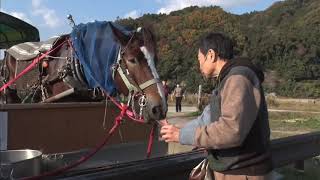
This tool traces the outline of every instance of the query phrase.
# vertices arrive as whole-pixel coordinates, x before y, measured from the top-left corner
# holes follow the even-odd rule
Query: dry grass
[[[308,133],[314,131],[320,131],[320,114],[304,112],[269,112],[269,119],[271,131],[271,138],[273,139]],[[319,159],[316,164],[314,159],[310,160],[306,160],[305,168],[305,172],[302,173],[294,169],[291,165],[274,170],[282,175],[282,179],[286,180],[315,179],[319,179],[320,175],[319,170]],[[269,108],[276,109],[288,110],[303,111],[315,111],[320,112],[320,102],[318,101],[315,103],[308,101],[290,101],[282,100],[268,99],[268,104]],[[174,143],[169,143],[169,154],[173,154],[190,151],[194,147],[190,146],[184,146]],[[199,112],[195,112],[187,115],[191,116],[199,115]]]
[[[299,134],[302,134],[314,131],[319,131],[320,129],[320,114],[302,113],[279,112],[269,112],[269,119],[271,131],[272,131],[271,136],[272,139],[283,137],[286,137]]]
[[[303,112],[269,112],[269,119],[271,131],[271,137],[272,139],[291,136],[293,135],[302,134],[315,131],[320,131],[320,113],[313,113],[316,112],[320,112],[320,101],[318,100],[312,101],[314,100],[298,99],[285,99],[273,98],[267,97],[268,109],[274,109],[300,111],[305,111]],[[184,101],[184,105],[192,105],[192,102],[196,100],[196,95],[191,95],[186,97]],[[196,116],[200,114],[198,111],[193,113],[190,113],[186,116]],[[209,98],[207,95],[204,99],[208,100]],[[172,113],[170,117],[175,117]],[[307,111],[313,112],[311,113]]]
[[[302,100],[296,99],[291,99],[277,98],[267,97],[267,99],[268,107],[274,109],[292,110],[307,111],[319,111],[320,113],[320,100],[314,100],[300,99]]]
[[[268,109],[276,109],[298,111],[305,111],[303,112],[269,112],[270,127],[272,131],[271,138],[278,138],[290,136],[300,134],[302,134],[314,131],[320,131],[320,115],[312,112],[320,112],[320,102],[316,100],[315,101],[311,100],[301,99],[302,100],[296,99],[283,99],[271,98],[267,97]]]

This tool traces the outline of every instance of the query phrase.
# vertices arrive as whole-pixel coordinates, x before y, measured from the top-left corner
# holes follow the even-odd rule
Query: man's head
[[[219,73],[223,66],[226,62],[227,61],[233,58],[233,44],[230,38],[220,33],[209,33],[202,38],[200,39],[198,55],[198,60],[200,65],[200,69],[204,76],[208,78],[218,76]]]
[[[167,83],[164,79],[162,82],[163,85],[166,85]]]
[[[180,87],[180,85],[178,84],[176,84],[176,87]]]

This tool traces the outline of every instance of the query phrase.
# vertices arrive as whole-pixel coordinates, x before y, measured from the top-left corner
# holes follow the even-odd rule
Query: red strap
[[[36,64],[52,52],[56,50],[62,46],[67,40],[66,40],[54,48],[49,51],[48,51],[44,54],[43,54],[40,56],[34,59],[32,63],[26,68],[21,72],[13,79],[12,79],[7,83],[3,85],[0,89],[0,93],[1,92],[11,85],[16,81],[22,76],[34,68],[35,65],[36,67]]]
[[[126,111],[126,116],[131,120],[138,123],[145,123],[144,119],[143,118],[139,119],[137,119],[134,117],[134,113],[130,110],[129,110],[127,106]],[[114,98],[107,94],[107,95],[114,104],[115,104],[121,111],[123,107],[121,107],[125,105],[122,105]]]
[[[156,124],[154,124],[151,130],[149,137],[148,147],[147,150],[147,158],[150,158],[153,144],[154,136],[155,132]]]

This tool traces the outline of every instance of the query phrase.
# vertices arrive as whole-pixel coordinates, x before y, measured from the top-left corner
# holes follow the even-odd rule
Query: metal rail
[[[191,152],[146,160],[137,161],[126,163],[105,166],[88,169],[69,172],[63,176],[55,177],[58,179],[70,180],[77,179],[88,179],[92,180],[107,179],[117,180],[124,179],[150,179],[155,180],[166,179],[170,180],[179,179],[187,179],[188,175],[192,168],[198,164],[205,156],[203,151],[193,151]],[[290,164],[297,162],[300,162],[306,159],[311,158],[320,154],[320,132],[311,133],[273,140],[272,139],[271,145],[274,169]],[[130,153],[129,148],[127,153]]]

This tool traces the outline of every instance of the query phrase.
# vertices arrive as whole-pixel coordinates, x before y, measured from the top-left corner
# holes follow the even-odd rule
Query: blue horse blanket
[[[86,79],[90,88],[100,87],[110,94],[113,94],[116,90],[114,82],[112,78],[112,66],[116,61],[120,47],[120,44],[117,42],[112,30],[111,25],[113,26],[127,35],[129,35],[130,31],[121,26],[111,22],[102,22],[97,21],[90,23],[77,25],[70,34],[73,45],[75,49],[75,55],[79,60],[83,67]]]

